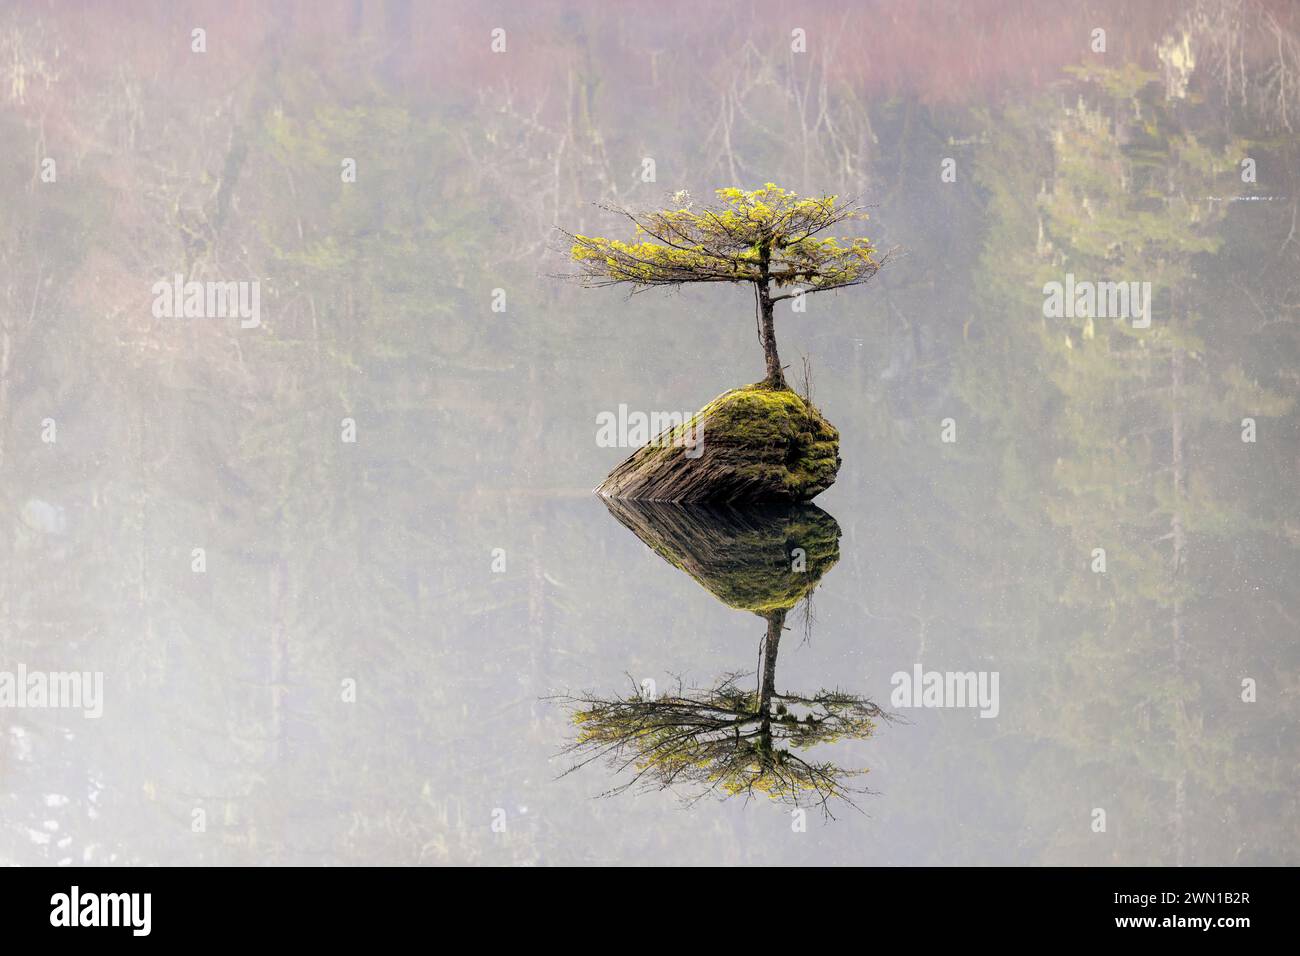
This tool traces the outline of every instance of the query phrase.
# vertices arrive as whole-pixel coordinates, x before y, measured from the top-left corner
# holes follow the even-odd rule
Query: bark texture
[[[838,561],[841,530],[834,518],[813,504],[763,505],[739,509],[722,506],[690,505],[681,506],[605,498],[605,504],[614,517],[669,563],[685,572],[726,605],[765,616],[795,607]]]
[[[726,392],[706,405],[687,424],[668,430],[621,462],[595,490],[604,497],[679,503],[705,503],[797,502],[810,500],[834,482],[840,464],[838,431],[796,393],[760,384]]]

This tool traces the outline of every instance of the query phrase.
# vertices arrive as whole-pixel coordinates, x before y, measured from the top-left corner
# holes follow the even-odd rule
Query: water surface
[[[746,21],[724,4],[676,4],[653,14],[620,7],[281,3],[251,8],[176,3],[61,11],[20,3],[0,13],[0,136],[6,144],[0,181],[0,668],[103,673],[103,714],[0,707],[0,860],[7,863],[1296,864],[1300,514],[1297,510],[1297,138],[1265,84],[1278,50],[1260,25],[1273,4],[1241,13],[1243,75],[1223,76],[1224,22],[1193,17],[1192,5],[1004,5],[995,17],[808,3]],[[625,453],[596,443],[600,412],[686,410],[762,375],[749,298],[735,288],[625,296],[563,284],[555,230],[619,230],[592,202],[658,204],[669,192],[774,181],[803,193],[855,194],[872,206],[867,234],[900,252],[872,284],[777,316],[792,380],[810,358],[813,400],[842,433],[842,472],[812,511],[740,518],[620,518],[588,492]],[[833,739],[769,745],[854,774],[852,799],[737,784],[764,762],[687,749],[718,764],[602,797],[630,778],[603,759],[581,767],[571,699],[634,702],[649,689],[743,711],[765,685],[870,719]],[[151,287],[178,273],[203,281],[260,281],[260,321],[156,318]],[[1045,315],[1043,286],[1066,279],[1151,282],[1151,322]],[[924,670],[998,673],[998,710],[893,707],[894,674]],[[1088,49],[1094,14],[1109,27],[1106,53]],[[504,22],[510,44],[493,55],[489,31]],[[808,53],[790,52],[792,28],[807,30]],[[793,548],[805,547],[811,571],[792,572]],[[207,28],[207,53],[190,51],[197,23]],[[52,183],[32,157],[58,160]]]

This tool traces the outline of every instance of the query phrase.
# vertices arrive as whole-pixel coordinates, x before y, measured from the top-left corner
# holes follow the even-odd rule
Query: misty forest
[[[933,3],[474,3],[350,0],[204,3],[144,2],[127,18],[98,5],[4,4],[0,28],[0,668],[103,672],[103,714],[0,707],[0,863],[1294,864],[1300,861],[1300,501],[1300,9],[1268,0]],[[683,487],[681,477],[617,471],[635,450],[596,443],[602,411],[702,409],[731,388],[766,385],[754,402],[789,402],[800,447],[744,487],[797,488],[766,510],[733,514],[600,499],[593,487]],[[647,263],[625,211],[671,211],[655,228],[697,229],[680,215],[769,185],[862,208],[867,221],[836,223],[830,247],[788,231],[789,283],[671,282],[673,268],[714,269],[698,252]],[[998,714],[891,706],[891,676],[915,665],[1001,674]],[[1044,311],[1044,286],[1067,276],[1150,283],[1150,324]],[[259,322],[156,313],[153,288],[174,279],[260,283]],[[573,282],[583,244],[603,275],[665,282]],[[825,294],[793,295],[816,268]]]

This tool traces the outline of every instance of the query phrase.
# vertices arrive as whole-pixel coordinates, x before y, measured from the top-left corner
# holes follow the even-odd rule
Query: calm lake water
[[[875,4],[788,4],[751,22],[720,2],[673,5],[656,14],[559,2],[534,6],[280,3],[246,9],[199,3],[63,12],[17,3],[0,20],[0,285],[0,862],[23,864],[1294,864],[1300,861],[1300,505],[1297,105],[1281,106],[1267,79],[1300,48],[1289,6],[1108,5],[1085,17],[1067,3],[889,13]],[[777,313],[782,356],[842,437],[840,478],[811,508],[731,514],[611,510],[589,490],[630,451],[596,441],[602,411],[688,411],[763,374],[749,296],[729,286],[629,296],[566,284],[563,229],[631,238],[596,202],[652,207],[680,188],[707,204],[715,187],[773,181],[804,194],[857,195],[871,210],[862,230],[895,255],[872,283]],[[169,317],[155,286],[179,276],[206,283],[257,282],[257,314]],[[3,679],[77,673],[103,693],[75,708],[5,701]],[[1128,312],[1050,308],[1051,283],[1136,282]],[[986,699],[916,707],[898,694],[920,674],[972,675]],[[608,717],[604,733],[682,735],[585,763],[593,707]],[[772,727],[754,722],[766,649],[774,658]],[[1223,73],[1228,42],[1241,68]]]

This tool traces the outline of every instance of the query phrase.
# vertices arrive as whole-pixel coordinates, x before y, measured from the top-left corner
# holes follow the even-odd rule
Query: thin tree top
[[[752,282],[764,287],[790,287],[796,291],[771,297],[772,302],[791,297],[798,291],[813,292],[843,288],[867,282],[880,268],[876,247],[865,237],[845,239],[821,235],[829,229],[848,220],[868,218],[859,206],[835,196],[803,198],[770,182],[762,188],[748,192],[735,187],[715,190],[720,203],[697,209],[683,191],[673,196],[680,208],[641,213],[606,206],[634,223],[637,241],[625,242],[615,239],[569,234],[573,242],[570,254],[579,265],[578,277],[589,287],[628,284],[638,287],[667,286],[700,282]]]

